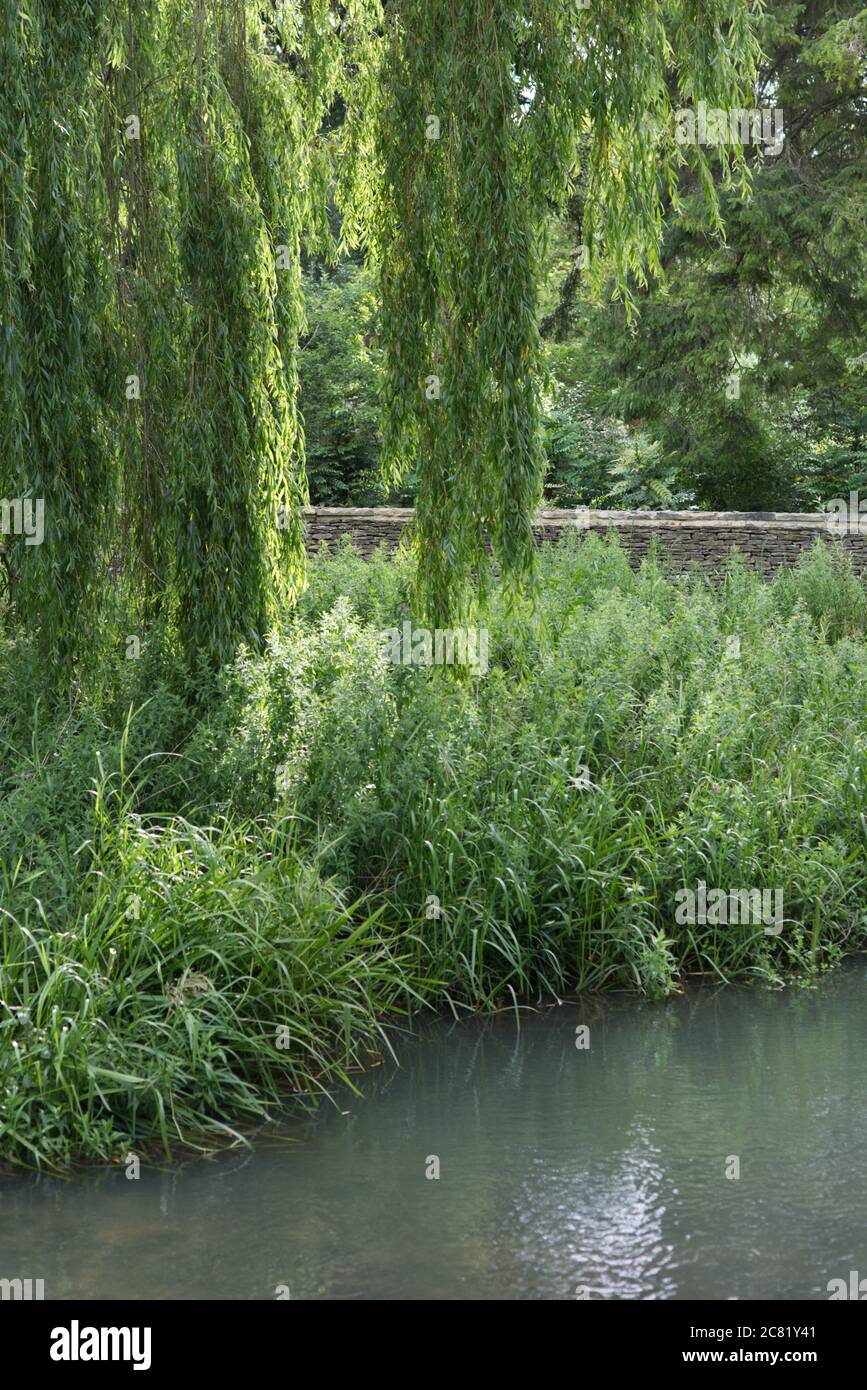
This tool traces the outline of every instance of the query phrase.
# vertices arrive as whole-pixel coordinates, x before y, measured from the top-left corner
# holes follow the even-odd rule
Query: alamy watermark
[[[848,499],[838,498],[831,499],[827,505],[825,520],[826,529],[833,535],[855,534],[867,532],[867,495],[862,497],[857,490],[851,490]]]
[[[56,1326],[51,1333],[50,1359],[57,1362],[83,1361],[100,1362],[131,1362],[133,1371],[146,1370],[151,1367],[151,1327],[109,1327],[81,1326],[77,1319],[73,1319],[69,1327]]]
[[[25,537],[25,546],[40,545],[44,539],[44,523],[45,503],[43,498],[17,498],[9,499],[3,498],[0,502],[0,534],[12,534]]]
[[[763,925],[766,935],[780,935],[783,923],[783,890],[734,888],[728,889],[707,889],[705,881],[699,881],[696,890],[685,887],[676,891],[677,908],[674,916],[677,924],[744,925]]]
[[[405,620],[400,628],[395,627],[383,630],[381,635],[385,657],[391,664],[407,666],[451,665],[466,666],[474,675],[484,675],[488,669],[488,629],[484,627],[460,627],[449,629],[414,628],[410,620]]]
[[[853,1270],[849,1272],[848,1284],[844,1278],[840,1277],[829,1280],[826,1286],[830,1301],[848,1300],[855,1301],[867,1301],[867,1278],[861,1279],[858,1272]]]
[[[779,108],[761,108],[748,110],[740,108],[708,108],[706,101],[699,101],[696,109],[680,108],[675,111],[675,138],[678,144],[705,145],[746,145],[752,143],[763,147],[766,154],[776,156],[782,152],[784,140],[783,110]]]
[[[25,1301],[44,1300],[44,1279],[1,1278],[0,1283],[0,1300]]]

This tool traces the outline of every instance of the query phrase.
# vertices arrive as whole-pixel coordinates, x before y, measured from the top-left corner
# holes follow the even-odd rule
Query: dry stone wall
[[[861,572],[867,570],[867,525],[863,532],[853,528],[843,534],[833,533],[826,514],[665,511],[601,511],[582,509],[576,511],[544,510],[538,513],[534,529],[537,543],[558,541],[565,531],[578,529],[604,535],[610,530],[617,532],[633,566],[637,568],[653,541],[676,569],[687,571],[694,565],[709,574],[721,569],[734,546],[738,548],[746,565],[769,576],[782,566],[790,566],[819,539],[828,545],[845,547]],[[382,544],[394,549],[414,516],[411,508],[308,508],[306,520],[308,552],[315,553],[323,542],[333,546],[348,535],[366,556]]]

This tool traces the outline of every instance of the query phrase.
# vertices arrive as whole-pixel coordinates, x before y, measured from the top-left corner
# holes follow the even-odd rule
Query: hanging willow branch
[[[96,116],[102,61],[107,48],[108,5],[102,0],[84,0],[74,7],[32,2],[5,6],[0,123],[5,128],[2,157],[3,234],[0,238],[4,350],[0,409],[3,450],[0,497],[32,500],[44,506],[46,534],[42,544],[29,545],[21,538],[7,538],[19,611],[38,624],[45,661],[67,670],[75,656],[97,648],[99,600],[110,542],[117,477],[117,450],[102,426],[108,390],[105,349],[111,305],[108,207]]]
[[[34,0],[3,6],[0,180],[3,233],[0,242],[2,496],[45,498],[47,536],[39,548],[10,541],[5,557],[22,617],[39,626],[45,652],[67,676],[97,647],[99,599],[121,522],[123,578],[143,623],[161,609],[175,618],[188,657],[214,665],[232,656],[239,642],[260,643],[279,606],[290,603],[303,583],[303,435],[297,409],[296,344],[304,323],[299,266],[304,229],[322,225],[328,166],[317,146],[319,127],[336,84],[338,39],[325,5],[279,6],[279,21],[305,59],[307,80],[294,77],[267,45],[259,7],[232,0],[85,0],[73,7]]]
[[[686,156],[672,137],[674,107],[703,99],[720,106],[741,105],[749,90],[757,54],[750,24],[751,6],[735,0],[593,0],[588,8],[567,0],[458,0],[432,5],[423,0],[401,0],[386,6],[375,119],[377,178],[369,235],[380,264],[387,374],[384,456],[392,484],[412,465],[420,476],[416,525],[418,604],[435,623],[453,620],[467,610],[474,573],[485,580],[487,540],[507,580],[520,589],[533,573],[532,517],[541,493],[542,465],[539,400],[542,375],[536,298],[544,229],[550,206],[565,203],[581,172],[589,276],[613,273],[629,301],[632,284],[659,268],[662,197],[676,198],[677,173]],[[707,192],[709,226],[719,223],[708,155],[700,148],[690,152]]]

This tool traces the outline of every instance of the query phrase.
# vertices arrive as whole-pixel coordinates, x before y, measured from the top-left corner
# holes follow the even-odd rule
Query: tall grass
[[[733,560],[721,585],[667,574],[653,557],[634,575],[618,545],[590,537],[543,552],[537,603],[508,612],[495,592],[489,610],[491,669],[482,680],[458,682],[442,671],[388,665],[378,632],[406,617],[408,572],[384,553],[365,563],[348,546],[317,561],[298,612],[272,635],[265,654],[241,653],[210,690],[191,689],[168,632],[153,630],[138,662],[107,662],[86,701],[56,709],[43,694],[28,635],[7,631],[0,647],[0,781],[0,1158],[57,1167],[78,1159],[107,1161],[139,1146],[228,1142],[267,1115],[285,1090],[318,1093],[387,1049],[389,1023],[429,1003],[481,1008],[583,988],[623,987],[661,998],[693,973],[773,983],[826,968],[865,943],[867,589],[848,566],[821,549],[768,585]],[[675,923],[675,893],[702,880],[710,887],[782,889],[786,923],[777,937],[752,927]]]
[[[4,1156],[57,1166],[74,1158],[107,1159],[141,1143],[215,1142],[267,1117],[268,1106],[287,1088],[315,1091],[375,1058],[387,1044],[383,1023],[420,999],[409,952],[398,933],[382,933],[378,914],[351,902],[297,850],[297,827],[289,816],[197,826],[181,817],[143,819],[132,811],[121,779],[101,775],[94,786],[90,835],[72,853],[81,868],[75,911],[62,924],[50,921],[37,896],[21,912],[0,909],[0,976],[3,982],[0,1057]],[[27,897],[20,861],[7,876],[5,898]]]

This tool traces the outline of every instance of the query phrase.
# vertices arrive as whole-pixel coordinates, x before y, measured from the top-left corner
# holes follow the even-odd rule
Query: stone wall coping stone
[[[670,527],[679,529],[746,530],[766,529],[772,531],[798,529],[830,533],[827,513],[815,513],[637,510],[629,511],[582,509],[543,509],[537,512],[534,522],[535,526],[575,527],[580,530],[590,527],[640,528],[657,529]],[[327,507],[307,507],[303,509],[305,516],[324,520],[353,521],[411,522],[414,515],[414,508],[378,507],[372,508]]]

